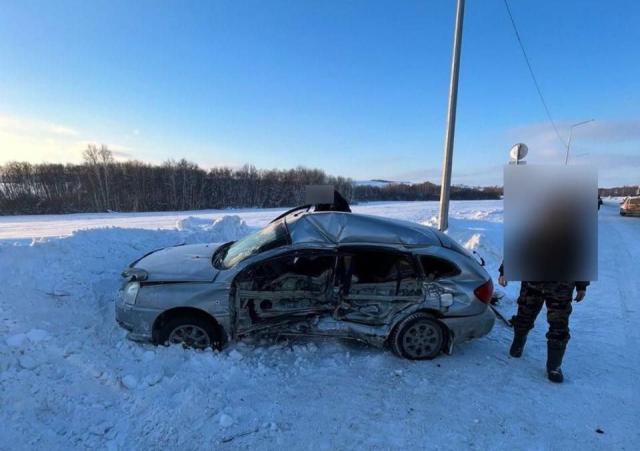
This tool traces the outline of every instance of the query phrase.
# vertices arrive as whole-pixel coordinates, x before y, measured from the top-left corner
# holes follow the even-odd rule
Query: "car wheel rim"
[[[175,328],[171,333],[168,340],[170,344],[181,344],[187,347],[200,348],[207,348],[210,344],[210,338],[206,331],[200,327],[193,325],[183,325]]]
[[[440,331],[436,328],[439,326],[428,323],[420,322],[409,327],[405,333],[402,342],[405,352],[412,358],[418,359],[433,355],[439,349],[441,338]]]

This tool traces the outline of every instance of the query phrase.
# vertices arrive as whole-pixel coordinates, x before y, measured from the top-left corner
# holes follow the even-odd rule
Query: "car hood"
[[[208,244],[197,244],[169,247],[154,251],[146,255],[132,264],[131,268],[143,270],[147,273],[145,282],[212,282],[219,271],[212,266],[212,255],[221,243],[210,243]]]

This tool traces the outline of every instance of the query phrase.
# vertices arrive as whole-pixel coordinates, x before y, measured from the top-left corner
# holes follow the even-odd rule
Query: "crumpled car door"
[[[422,302],[424,298],[424,286],[411,256],[399,253],[390,253],[383,251],[363,251],[341,256],[339,267],[342,271],[339,301],[334,313],[334,319],[377,325],[388,323],[396,314],[414,304]]]
[[[234,299],[236,314],[236,333],[240,334],[282,326],[333,311],[332,293],[334,269],[336,256],[332,254],[313,252],[296,252],[277,257],[251,266],[240,273],[234,281]]]

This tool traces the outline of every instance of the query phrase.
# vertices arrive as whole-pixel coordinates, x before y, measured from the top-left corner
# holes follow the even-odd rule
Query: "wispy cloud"
[[[627,120],[598,120],[574,129],[570,157],[570,164],[586,164],[593,165],[598,169],[600,186],[609,186],[640,183],[640,120],[635,119]],[[564,162],[566,152],[566,148],[557,137],[550,124],[533,124],[509,130],[508,137],[513,141],[526,142],[530,151],[527,159],[530,163],[545,164],[560,164]],[[558,123],[558,127],[563,139],[568,140],[571,125],[579,121],[575,121]]]
[[[598,120],[575,129],[573,133],[572,149],[579,148],[583,151],[601,149],[605,146],[609,149],[615,149],[617,145],[626,147],[635,143],[639,144],[636,148],[640,150],[640,120],[634,119],[630,120]],[[512,140],[526,143],[530,150],[529,161],[554,163],[562,161],[566,151],[565,143],[569,140],[570,129],[573,124],[579,121],[557,123],[561,139],[556,134],[551,124],[533,124],[515,128],[507,132],[508,137]]]
[[[9,161],[50,162],[80,162],[82,158],[82,153],[89,144],[103,144],[97,139],[86,139],[80,131],[74,127],[40,119],[18,117],[6,114],[0,114],[0,163]],[[111,143],[104,143],[109,145],[116,159],[125,160],[133,158],[131,150],[127,147]]]
[[[76,129],[70,126],[44,120],[18,117],[5,114],[0,114],[0,163],[13,160],[35,162],[49,161],[56,162],[68,162],[79,161],[81,155],[74,151],[74,144],[80,134]]]
[[[634,141],[640,142],[640,120],[627,120],[623,121],[596,121],[580,128],[580,137],[583,139],[601,143],[606,143],[610,144]]]
[[[640,170],[640,148],[638,154],[608,153],[591,153],[578,155],[572,160],[578,164],[588,164],[596,166],[599,170],[621,169],[619,168],[630,169],[635,169]],[[640,171],[638,171],[638,181],[640,184]]]
[[[76,136],[79,134],[77,130],[68,126],[62,125],[55,123],[39,120],[19,118],[0,114],[0,130],[5,133],[18,134],[26,134],[31,136],[36,135],[63,136]]]
[[[640,183],[640,120],[632,119],[619,121],[605,120],[596,121],[574,129],[570,160],[570,164],[589,164],[598,168],[601,186],[608,186]],[[529,148],[528,162],[532,164],[564,164],[566,148],[549,123],[536,123],[508,130],[506,134],[509,142],[525,142]],[[475,185],[502,184],[503,164],[487,162],[485,166],[464,170],[454,170],[452,175],[453,183]],[[428,167],[395,174],[389,177],[394,180],[421,181],[428,180],[436,183],[440,181],[440,167]],[[569,136],[569,129],[575,121],[562,122],[557,124],[562,139],[566,142]]]

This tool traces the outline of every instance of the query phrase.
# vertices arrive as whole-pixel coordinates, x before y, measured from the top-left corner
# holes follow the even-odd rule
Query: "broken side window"
[[[448,261],[448,260],[433,256],[421,256],[420,259],[424,272],[428,280],[435,280],[444,277],[451,277],[460,273],[460,271],[456,265]]]
[[[237,282],[239,287],[244,290],[273,292],[290,291],[304,291],[318,293],[325,292],[331,279],[335,260],[334,256],[320,255],[289,255],[258,264],[251,268],[241,275]]]
[[[360,251],[351,256],[351,263],[348,268],[348,292],[350,296],[357,295],[392,296],[412,296],[420,293],[420,288],[418,274],[410,257],[398,253],[379,251]]]

